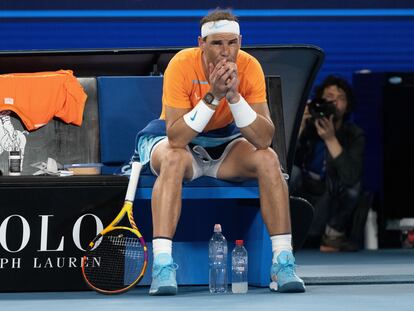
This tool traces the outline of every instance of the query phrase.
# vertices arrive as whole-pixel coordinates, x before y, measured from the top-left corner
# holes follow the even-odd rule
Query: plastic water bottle
[[[222,233],[221,224],[215,224],[214,229],[214,233],[209,242],[209,289],[211,293],[226,293],[227,291],[228,280],[227,275],[227,257],[228,251],[227,242],[225,238]]]
[[[378,249],[378,238],[377,217],[377,213],[371,209],[369,209],[365,226],[365,249],[370,250],[374,250]]]
[[[16,149],[9,152],[9,175],[12,176],[20,176],[21,174],[21,155],[20,150]]]
[[[232,252],[232,293],[246,293],[248,289],[248,254],[246,249],[243,245],[243,240],[236,240],[236,245]]]

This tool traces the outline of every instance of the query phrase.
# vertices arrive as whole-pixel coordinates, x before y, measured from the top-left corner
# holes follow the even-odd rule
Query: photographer
[[[358,202],[361,191],[361,184],[363,164],[363,154],[365,143],[365,137],[362,130],[348,118],[354,104],[354,100],[351,87],[344,79],[331,75],[326,78],[321,85],[316,88],[314,99],[306,106],[299,134],[293,170],[290,182],[290,194],[302,196],[311,202],[315,209],[314,220],[309,235],[309,243],[318,239],[321,251],[329,252],[338,251],[357,251],[357,245],[348,240],[346,233],[352,220],[352,214]]]

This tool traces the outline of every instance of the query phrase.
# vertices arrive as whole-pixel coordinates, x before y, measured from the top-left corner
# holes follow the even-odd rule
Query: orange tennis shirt
[[[28,130],[35,130],[47,124],[53,117],[57,117],[66,122],[81,126],[83,118],[83,112],[87,96],[79,82],[73,75],[72,70],[61,70],[52,72],[22,73],[6,74],[0,75],[0,111],[6,110],[10,110],[16,113],[20,118]]]
[[[171,60],[168,65],[164,75],[161,119],[165,119],[165,106],[177,108],[193,108],[204,96],[209,91],[210,86],[206,77],[205,77],[202,65],[202,54],[200,48],[188,48],[177,53]],[[264,74],[260,64],[254,57],[240,49],[236,62],[238,70],[239,83],[239,92],[250,105],[261,103],[266,103],[266,91]],[[209,131],[215,129],[224,127],[234,120],[227,102],[224,97],[220,103],[211,119],[203,131]]]

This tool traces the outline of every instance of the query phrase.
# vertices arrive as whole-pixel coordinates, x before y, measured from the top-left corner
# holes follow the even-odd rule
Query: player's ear
[[[203,49],[203,47],[205,44],[206,43],[201,36],[198,36],[198,43],[199,47]]]

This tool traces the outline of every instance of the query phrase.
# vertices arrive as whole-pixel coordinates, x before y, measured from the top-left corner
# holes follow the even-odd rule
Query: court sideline
[[[74,310],[93,310],[109,311],[138,310],[142,311],[153,310],[258,310],[262,311],[271,310],[304,311],[377,310],[413,310],[414,302],[414,250],[395,249],[395,250],[362,251],[355,253],[345,253],[323,254],[315,250],[302,250],[296,254],[299,274],[303,277],[307,285],[307,292],[303,294],[286,294],[272,293],[266,288],[250,287],[247,295],[239,294],[210,295],[207,286],[180,286],[178,296],[153,297],[148,295],[148,286],[142,286],[121,295],[107,296],[90,291],[76,292],[48,292],[14,293],[0,293],[0,310],[15,311]]]

